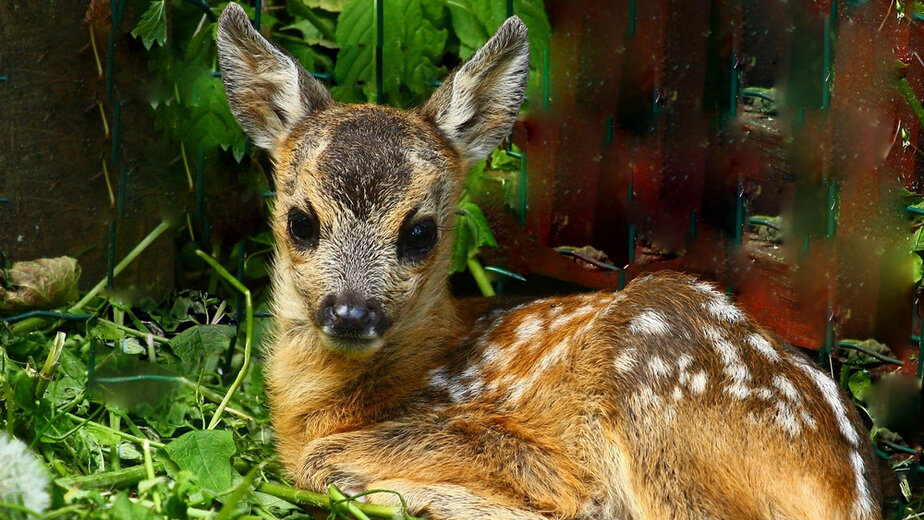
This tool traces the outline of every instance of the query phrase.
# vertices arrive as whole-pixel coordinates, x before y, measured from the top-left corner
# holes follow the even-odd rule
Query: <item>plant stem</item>
[[[162,222],[143,239],[113,270],[113,276],[117,275],[140,254],[161,234],[171,226],[166,222]],[[23,334],[37,330],[45,325],[48,320],[41,318],[28,318],[14,324],[11,329],[14,334]],[[95,286],[79,301],[74,306],[69,309],[68,313],[75,313],[79,311],[93,299],[105,287],[108,279],[104,278]]]
[[[230,520],[234,515],[237,505],[245,495],[249,494],[253,487],[253,483],[265,463],[262,463],[249,470],[241,482],[225,497],[223,506],[214,520]]]
[[[194,191],[194,186],[191,171],[189,165],[185,148],[185,142],[180,142],[181,150],[181,155],[183,162],[187,178],[189,190],[190,193]]]
[[[111,434],[142,444],[145,440],[149,441],[151,445],[157,448],[161,448],[165,446],[165,444],[126,433],[119,430],[116,430],[97,422],[90,421],[86,421],[86,419],[67,412],[66,416],[71,419],[80,422],[86,422],[86,425],[101,429]]]
[[[324,24],[320,18],[310,9],[299,10],[299,14],[302,14],[311,24],[315,26],[324,38],[332,42],[337,41],[336,35],[327,27]]]
[[[113,276],[117,276],[123,270],[133,261],[157,238],[171,226],[166,222],[162,222],[153,230],[131,251],[114,267]],[[101,291],[106,287],[107,280],[104,278],[95,286],[79,301],[68,311],[72,313],[80,310],[95,297]]]
[[[903,96],[914,114],[922,125],[924,125],[924,107],[917,98],[913,89],[907,79],[903,77],[897,81],[896,87]]]
[[[54,339],[52,345],[39,376],[36,387],[35,394],[36,399],[42,399],[49,383],[53,377],[59,363],[60,356],[66,339],[66,334],[58,331]]]
[[[113,321],[102,318],[99,318],[98,321],[113,327],[130,335],[137,337],[146,339],[149,335],[153,341],[160,343],[168,343],[168,338],[137,330],[124,325],[121,325]]]
[[[486,297],[491,297],[495,296],[495,293],[487,275],[480,263],[475,257],[469,257],[467,263],[469,270],[476,282],[483,295]]]
[[[134,484],[146,478],[147,472],[147,468],[143,465],[139,465],[118,470],[88,475],[55,479],[56,483],[60,486],[67,489],[75,487],[80,487],[84,489],[95,488],[115,488],[129,486]],[[164,470],[163,464],[159,462],[154,462],[152,466],[155,474]]]
[[[264,482],[257,485],[256,490],[301,506],[330,511],[330,497],[326,494],[317,493],[299,489],[277,483]],[[369,517],[386,519],[403,518],[414,520],[411,516],[405,517],[403,511],[399,508],[359,502],[353,504],[364,514]]]
[[[370,520],[368,516],[358,509],[355,502],[348,498],[336,485],[331,484],[328,489],[328,494],[332,500],[333,498],[332,507],[339,507],[342,505],[350,515],[354,516],[358,520]]]
[[[115,470],[121,469],[121,462],[118,449],[119,443],[116,441],[110,445],[110,465]],[[115,430],[120,430],[121,425],[120,416],[117,414],[110,410],[109,413],[109,427]]]
[[[155,478],[155,474],[150,447],[151,445],[149,440],[145,439],[142,445],[143,449],[143,456],[146,479],[151,480]],[[160,494],[155,485],[150,490],[154,505],[154,511],[158,513],[162,512]]]
[[[245,350],[243,363],[238,374],[226,393],[216,410],[207,428],[210,430],[215,428],[220,421],[223,412],[231,398],[243,381],[250,367],[252,352],[253,328],[253,310],[251,293],[247,287],[233,276],[216,260],[201,250],[196,250],[196,254],[212,267],[216,273],[244,295],[246,311]]]

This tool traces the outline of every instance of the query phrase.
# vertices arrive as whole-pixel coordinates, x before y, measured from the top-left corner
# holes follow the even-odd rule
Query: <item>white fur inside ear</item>
[[[255,145],[272,152],[302,118],[310,112],[327,106],[331,101],[324,87],[308,75],[294,59],[274,46],[254,29],[242,8],[231,2],[222,14],[219,22],[218,37],[219,62],[228,100],[233,113]]]
[[[524,97],[529,65],[529,51],[526,26],[517,17],[511,17],[497,32],[474,56],[449,78],[424,107],[424,113],[429,113],[438,127],[465,160],[474,161],[484,158],[510,131]]]

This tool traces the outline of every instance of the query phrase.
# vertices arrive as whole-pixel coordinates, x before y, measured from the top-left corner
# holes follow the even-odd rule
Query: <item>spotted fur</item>
[[[280,459],[299,486],[320,491],[332,483],[349,490],[384,488],[401,492],[413,513],[439,520],[540,519],[773,519],[869,520],[879,518],[879,492],[871,452],[852,407],[827,376],[775,340],[710,285],[679,274],[664,273],[635,280],[621,293],[579,295],[515,304],[494,300],[456,301],[450,297],[446,281],[455,209],[468,164],[486,155],[511,128],[523,96],[528,54],[525,25],[516,18],[507,21],[490,41],[448,79],[422,109],[404,112],[381,106],[335,104],[315,80],[252,29],[241,7],[230,3],[219,23],[220,62],[231,108],[254,142],[273,154],[277,195],[272,223],[277,248],[272,280],[276,336],[267,346],[267,384]],[[342,293],[378,302],[389,323],[374,341],[344,346],[317,324],[320,302],[328,295]],[[435,220],[439,231],[435,247],[412,262],[398,253],[398,239],[408,223],[423,217]],[[311,216],[319,234],[309,245],[294,239],[287,227],[292,211]],[[396,503],[394,494],[370,495],[373,502]]]

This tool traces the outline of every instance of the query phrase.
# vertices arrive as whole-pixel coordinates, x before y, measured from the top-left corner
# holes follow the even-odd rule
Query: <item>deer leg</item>
[[[373,482],[368,485],[368,490],[381,489],[395,493],[375,493],[364,497],[371,503],[400,507],[402,504],[398,494],[403,498],[409,513],[415,516],[422,516],[435,520],[492,520],[496,519],[515,520],[546,520],[548,518],[536,512],[509,505],[505,497],[487,496],[473,491],[463,486],[443,483],[425,483],[404,479],[392,479]]]
[[[396,479],[407,482],[427,482],[433,485],[414,485],[412,494],[431,511],[450,511],[465,489],[472,501],[481,496],[507,497],[509,508],[551,512],[560,517],[574,517],[583,505],[583,484],[578,461],[565,454],[557,443],[517,427],[504,418],[485,416],[452,417],[440,418],[429,416],[414,422],[385,422],[366,429],[332,435],[312,441],[303,450],[296,479],[299,485],[320,490],[333,483],[349,491],[368,489],[370,483]],[[438,491],[448,480],[454,486],[423,498],[427,490]]]

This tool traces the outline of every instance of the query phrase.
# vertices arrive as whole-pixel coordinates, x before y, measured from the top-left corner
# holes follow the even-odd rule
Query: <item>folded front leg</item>
[[[463,486],[443,483],[426,483],[403,479],[393,479],[374,482],[368,485],[369,490],[381,489],[391,491],[371,494],[364,497],[368,502],[397,507],[403,506],[397,494],[403,498],[410,515],[442,520],[548,520],[542,514],[519,507],[507,497],[499,496],[488,496],[477,493]]]
[[[564,518],[575,516],[586,499],[579,461],[565,455],[558,441],[513,424],[508,418],[488,415],[470,415],[449,417],[425,416],[414,420],[385,422],[366,429],[337,434],[312,441],[303,450],[296,479],[300,486],[321,490],[333,483],[352,493],[369,487],[370,483],[396,479],[429,484],[412,488],[416,503],[424,505],[428,511],[451,511],[462,496],[478,502],[483,497],[502,497],[506,507],[528,511],[540,511]]]

